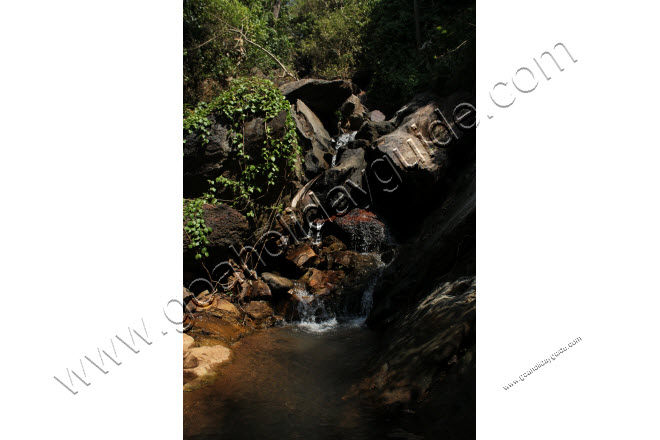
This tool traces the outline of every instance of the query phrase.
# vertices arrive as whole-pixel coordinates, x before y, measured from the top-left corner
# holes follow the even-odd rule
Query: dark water
[[[376,347],[376,335],[356,322],[339,324],[335,321],[325,325],[291,326],[264,330],[247,337],[233,347],[234,360],[221,368],[215,382],[206,388],[196,391],[184,393],[184,439],[380,439],[388,437],[382,421],[367,404],[349,396],[352,385],[359,383],[366,364]]]

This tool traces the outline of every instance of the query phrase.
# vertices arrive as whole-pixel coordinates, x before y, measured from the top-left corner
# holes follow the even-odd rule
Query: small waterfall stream
[[[331,167],[337,166],[337,159],[340,154],[341,150],[346,148],[350,143],[354,142],[356,137],[357,131],[352,131],[354,132],[345,133],[338,136],[334,141],[335,145],[334,146],[335,152],[332,158]]]
[[[299,319],[295,324],[302,329],[317,333],[322,333],[335,327],[339,323],[333,314],[329,313],[327,308],[322,298],[312,294],[299,285],[294,288],[294,295],[298,301],[297,308]]]
[[[325,303],[324,298],[310,293],[301,285],[295,285],[293,294],[297,300],[297,309],[298,319],[291,324],[303,330],[315,333],[322,333],[335,328],[340,325],[352,327],[358,327],[364,324],[373,306],[373,295],[375,287],[384,267],[384,264],[378,271],[363,293],[360,302],[360,309],[357,315],[338,316],[330,310]]]

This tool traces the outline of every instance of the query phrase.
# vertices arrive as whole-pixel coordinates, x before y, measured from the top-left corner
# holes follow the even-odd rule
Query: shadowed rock
[[[318,79],[305,79],[285,84],[279,88],[289,102],[294,103],[298,100],[303,101],[326,125],[326,127],[334,129],[336,122],[335,112],[351,95],[359,93],[359,88],[349,81],[341,80],[330,81]]]

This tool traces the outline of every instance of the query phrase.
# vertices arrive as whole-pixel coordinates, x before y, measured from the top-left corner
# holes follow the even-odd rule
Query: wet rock
[[[200,314],[194,316],[193,325],[189,332],[194,335],[207,337],[225,343],[229,345],[234,343],[245,335],[250,333],[251,329],[244,326],[237,318],[233,318],[226,316],[219,317],[211,314]]]
[[[343,272],[336,270],[321,270],[312,268],[299,280],[306,285],[310,293],[317,295],[327,295],[333,292],[339,285],[344,276]]]
[[[343,125],[345,129],[354,130],[358,130],[362,124],[368,117],[368,110],[361,102],[357,95],[352,95],[343,103],[340,110],[344,123]]]
[[[271,299],[272,295],[269,286],[262,280],[258,279],[250,282],[248,287],[241,297],[242,300],[246,301],[263,300],[267,300]]]
[[[253,325],[258,328],[264,328],[272,326],[282,318],[276,317],[272,308],[268,302],[264,301],[253,301],[244,307],[245,312],[252,320]]]
[[[343,242],[333,235],[327,235],[322,241],[322,247],[323,245],[322,252],[325,253],[330,253],[338,251],[346,250],[347,248]]]
[[[266,272],[261,274],[261,277],[264,281],[270,288],[273,293],[283,293],[288,291],[294,287],[294,282],[287,278],[277,275],[270,273]]]
[[[332,139],[323,125],[316,115],[304,102],[297,100],[292,107],[292,113],[303,149],[304,159],[304,172],[306,177],[310,179],[321,173],[324,170],[328,169],[333,154],[332,143]]]
[[[338,312],[347,315],[360,315],[364,316],[369,310],[370,304],[363,303],[365,292],[372,289],[383,266],[378,254],[374,253],[359,253],[352,251],[341,251],[333,254],[328,260],[333,259],[332,267],[343,271],[345,275],[339,288],[335,290],[328,300],[332,303],[332,308]]]
[[[302,243],[292,248],[288,251],[286,255],[286,259],[294,264],[300,268],[303,268],[307,262],[316,257],[317,255],[314,251],[308,244]]]
[[[361,252],[371,252],[378,251],[386,247],[388,240],[388,233],[385,225],[374,213],[361,209],[353,209],[345,215],[340,217],[336,217],[329,227],[329,230],[346,243],[349,249]]]
[[[332,253],[333,264],[339,265],[339,269],[352,269],[358,264],[359,254],[353,251],[340,251]]]

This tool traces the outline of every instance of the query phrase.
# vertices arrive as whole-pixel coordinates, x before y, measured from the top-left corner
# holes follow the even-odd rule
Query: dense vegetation
[[[452,0],[233,0],[184,0],[184,103],[192,107],[200,101],[208,101],[225,89],[232,78],[251,76],[267,78],[278,84],[293,77],[307,77],[351,79],[370,93],[370,105],[389,113],[417,91],[432,88],[441,92],[458,88],[472,88],[474,83],[475,12],[474,1]]]

